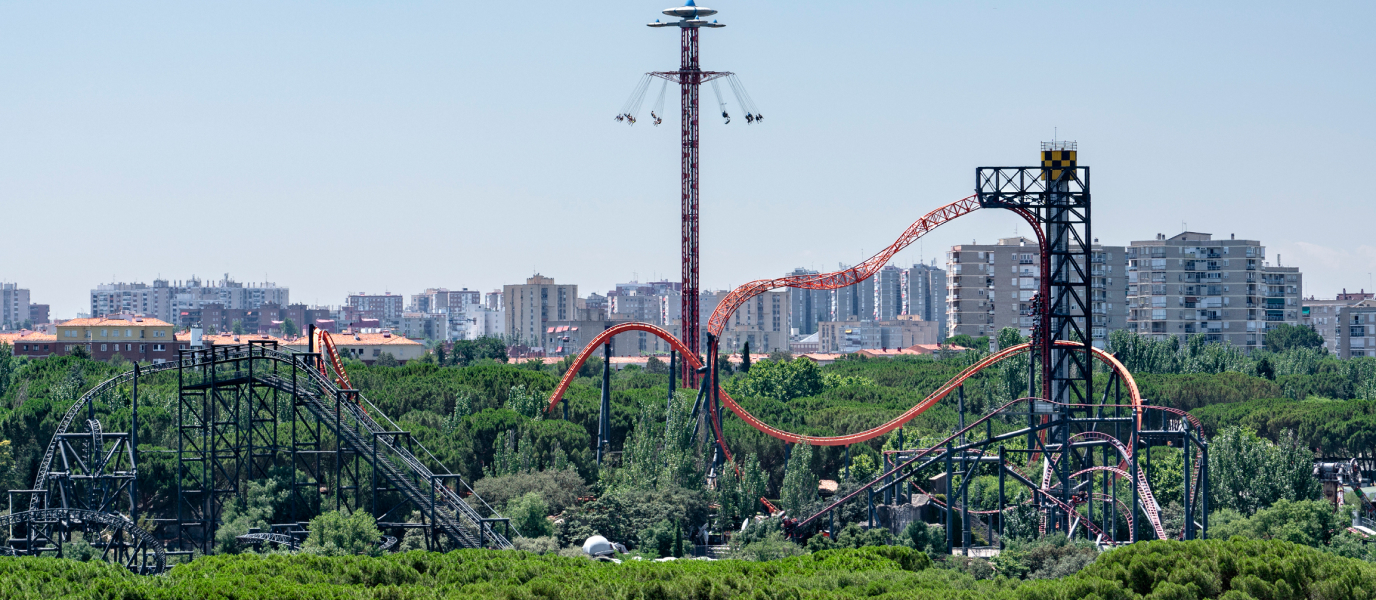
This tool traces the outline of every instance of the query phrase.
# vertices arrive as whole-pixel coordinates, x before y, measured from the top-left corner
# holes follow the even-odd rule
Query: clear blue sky
[[[677,32],[643,26],[675,2],[9,2],[0,5],[0,178],[6,242],[0,280],[19,282],[62,318],[86,309],[88,290],[100,282],[222,276],[290,285],[294,301],[337,304],[351,291],[413,293],[428,286],[491,289],[538,271],[591,293],[632,278],[678,277],[678,119],[629,127],[611,121],[642,72],[677,67]],[[1264,241],[1270,257],[1305,270],[1306,295],[1366,287],[1376,267],[1376,203],[1369,180],[1376,158],[1374,3],[748,2],[703,0],[728,27],[702,33],[703,67],[737,72],[769,120],[757,126],[706,119],[702,135],[703,287],[722,288],[804,266],[826,269],[859,261],[890,241],[919,215],[971,193],[975,166],[1034,163],[1038,143],[1054,135],[1080,142],[1081,162],[1094,168],[1095,236],[1113,244],[1189,229]],[[948,245],[1012,235],[1017,222],[992,211],[946,227],[899,257],[905,263],[940,255]]]

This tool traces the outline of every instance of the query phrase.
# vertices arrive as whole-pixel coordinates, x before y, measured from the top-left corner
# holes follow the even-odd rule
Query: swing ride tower
[[[693,0],[687,0],[687,5],[663,10],[664,15],[678,17],[679,21],[649,23],[649,27],[676,27],[680,30],[681,44],[680,68],[676,71],[654,72],[649,75],[680,84],[681,106],[681,273],[682,279],[680,340],[696,353],[702,350],[699,339],[699,92],[701,84],[731,75],[726,72],[702,71],[699,66],[698,43],[700,28],[716,28],[725,26],[703,18],[716,14],[717,10],[696,6]],[[684,361],[683,381],[686,386],[694,386],[696,375]]]

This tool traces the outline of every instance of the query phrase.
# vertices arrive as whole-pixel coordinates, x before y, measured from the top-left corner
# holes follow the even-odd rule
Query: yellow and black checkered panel
[[[1042,179],[1055,181],[1060,179],[1062,170],[1070,170],[1069,177],[1072,181],[1076,176],[1075,172],[1077,157],[1077,150],[1051,150],[1042,152]]]

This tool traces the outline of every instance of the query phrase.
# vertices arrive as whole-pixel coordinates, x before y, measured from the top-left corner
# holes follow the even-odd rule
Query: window
[[[108,330],[102,329],[101,332],[101,337],[108,337],[108,333],[107,335]]]
[[[165,351],[165,345],[163,344],[156,344],[152,347],[154,351],[159,352]]]
[[[101,347],[101,351],[107,351],[107,346],[106,344],[102,344]]]

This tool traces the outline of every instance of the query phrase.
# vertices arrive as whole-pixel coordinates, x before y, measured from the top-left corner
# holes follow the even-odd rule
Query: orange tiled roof
[[[57,324],[58,327],[98,327],[102,326],[115,327],[150,326],[158,326],[169,327],[173,325],[159,319],[148,317],[135,317],[131,320],[100,317],[96,318],[73,319]]]
[[[0,343],[7,343],[12,346],[17,342],[30,343],[37,342],[41,343],[46,342],[56,342],[56,336],[52,334],[48,334],[27,330],[21,330],[17,332],[0,333]]]

